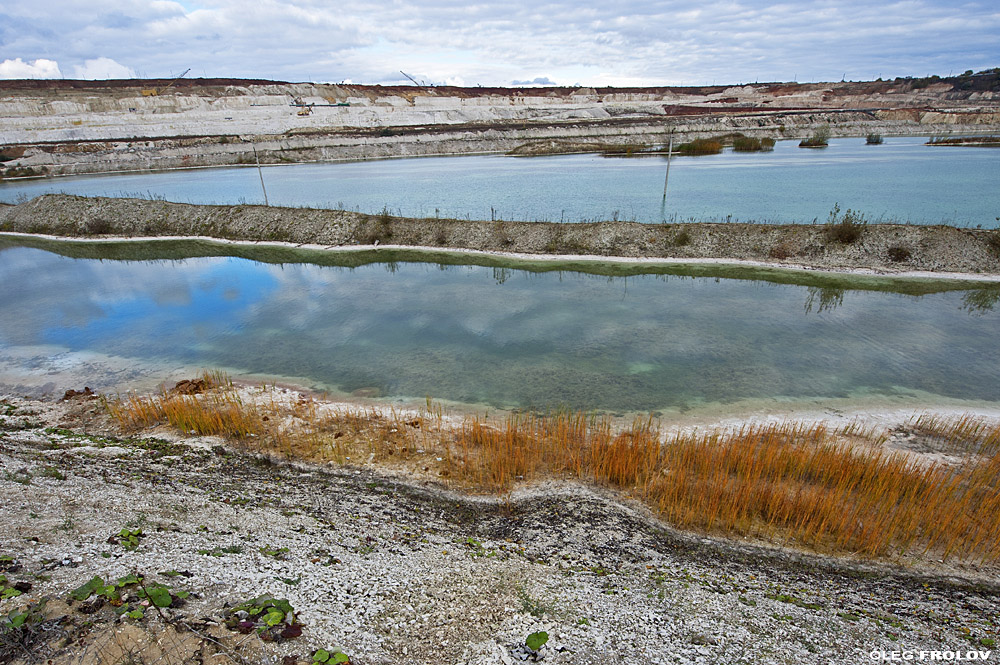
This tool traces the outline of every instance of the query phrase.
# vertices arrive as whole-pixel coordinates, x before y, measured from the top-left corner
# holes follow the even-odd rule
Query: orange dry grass
[[[954,551],[991,560],[1000,559],[1000,518],[994,510],[1000,496],[996,483],[976,463],[958,470],[927,464],[911,457],[874,448],[858,448],[838,442],[823,425],[807,427],[785,424],[743,428],[737,433],[677,436],[663,449],[658,478],[644,489],[647,497],[669,521],[682,526],[752,535],[783,536],[814,547],[878,556],[907,551],[916,546],[948,555]]]
[[[256,406],[244,404],[237,394],[230,392],[214,392],[203,396],[185,395],[166,395],[147,397],[131,395],[122,399],[107,401],[108,410],[124,429],[132,431],[161,424],[168,424],[183,432],[204,435],[215,435],[238,440],[263,435],[269,431],[264,420]]]
[[[610,439],[610,424],[605,420],[589,419],[583,414],[561,413],[548,418],[531,415],[514,414],[508,417],[503,426],[496,427],[474,418],[467,420],[455,434],[455,458],[457,475],[476,486],[492,490],[506,489],[515,481],[535,478],[539,473],[556,474],[568,473],[579,478],[590,464],[588,444],[598,445]]]
[[[1000,452],[1000,422],[968,414],[950,418],[924,414],[912,421],[912,428],[918,433],[939,438],[959,451],[990,455]]]
[[[702,434],[677,434],[664,443],[651,421],[637,422],[629,429],[613,437],[608,421],[567,413],[547,418],[512,416],[499,428],[471,419],[456,435],[455,475],[478,486],[502,491],[517,481],[547,475],[566,475],[616,486],[636,493],[676,526],[713,532],[787,539],[821,549],[878,557],[919,548],[946,556],[952,554],[992,561],[1000,559],[1000,457],[971,459],[959,469],[927,464],[918,459],[872,446],[853,445],[823,425],[779,424],[746,426],[735,432],[714,431]]]

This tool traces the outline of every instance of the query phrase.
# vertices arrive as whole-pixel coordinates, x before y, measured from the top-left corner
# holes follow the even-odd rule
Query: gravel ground
[[[560,663],[870,663],[872,650],[917,650],[990,651],[1000,625],[1000,591],[991,568],[860,563],[675,532],[635,504],[601,488],[556,482],[534,486],[497,499],[456,494],[433,480],[413,480],[359,468],[294,464],[224,448],[219,440],[154,432],[157,438],[120,440],[104,433],[97,400],[85,397],[57,403],[6,397],[0,402],[0,487],[5,501],[0,553],[7,578],[33,585],[24,595],[0,601],[0,616],[41,596],[50,596],[49,617],[66,617],[15,662],[52,658],[52,663],[221,662],[309,662],[313,649],[339,647],[356,663],[505,663],[540,660]],[[117,618],[111,607],[69,600],[69,593],[95,576],[114,579],[134,572],[192,594],[184,604],[138,620]],[[302,636],[268,644],[224,628],[225,608],[266,593],[289,599],[305,628]],[[143,529],[135,550],[107,540],[123,528]],[[529,633],[546,630],[549,640],[537,653],[524,647]]]

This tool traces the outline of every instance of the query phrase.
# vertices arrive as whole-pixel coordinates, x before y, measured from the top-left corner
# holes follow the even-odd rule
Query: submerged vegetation
[[[105,401],[110,412],[126,431],[167,423],[181,431],[221,435],[248,449],[320,462],[353,463],[353,459],[429,473],[460,488],[505,494],[518,483],[548,478],[569,478],[609,486],[639,497],[677,528],[792,543],[822,551],[877,557],[925,553],[991,562],[1000,561],[1000,423],[969,416],[960,419],[920,418],[911,423],[912,432],[960,461],[945,462],[886,448],[887,430],[855,424],[842,428],[792,422],[745,425],[736,429],[668,433],[650,417],[620,429],[609,417],[568,412],[545,415],[513,414],[498,422],[471,416],[459,424],[446,423],[440,408],[430,404],[419,415],[358,409],[339,410],[313,400],[265,389],[242,394],[226,381],[202,394],[165,393],[154,397],[127,396]]]
[[[688,142],[682,143],[675,148],[676,152],[682,155],[703,155],[718,154],[722,152],[723,146],[722,141],[716,138],[699,138]]]
[[[824,148],[828,146],[828,142],[831,135],[831,131],[829,126],[825,125],[816,129],[811,137],[804,139],[799,143],[799,147],[814,148]]]
[[[675,149],[680,155],[696,155],[719,154],[725,146],[732,146],[735,152],[767,152],[772,151],[776,143],[775,139],[768,137],[750,137],[738,132],[703,138],[680,144]]]
[[[733,139],[733,150],[736,152],[769,152],[773,150],[776,142],[773,138],[766,137],[762,138],[758,137],[747,137],[742,135]]]
[[[1000,147],[1000,136],[976,136],[954,137],[935,137],[926,142],[926,145],[939,146],[975,146]]]

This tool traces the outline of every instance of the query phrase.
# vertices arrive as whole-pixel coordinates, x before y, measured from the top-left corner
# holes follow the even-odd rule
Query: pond
[[[125,359],[127,366],[224,368],[233,373],[289,377],[319,389],[397,399],[426,397],[496,407],[600,409],[616,412],[679,411],[708,405],[773,404],[799,401],[892,399],[904,404],[952,400],[1000,402],[1000,347],[994,342],[1000,325],[1000,287],[937,282],[898,282],[695,267],[524,264],[462,265],[456,257],[325,252],[320,266],[312,253],[248,248],[249,257],[220,255],[229,250],[202,243],[122,243],[113,245],[11,240],[0,241],[0,367],[25,349],[47,349],[33,360],[42,368],[75,355],[102,354]]]
[[[643,222],[718,221],[799,222],[825,221],[835,205],[860,212],[871,220],[995,228],[1000,222],[1000,149],[926,146],[924,137],[889,137],[883,145],[868,146],[863,138],[831,140],[826,149],[801,149],[796,141],[780,141],[771,153],[735,153],[728,150],[718,155],[674,158],[671,163],[667,198],[662,198],[666,165],[665,157],[607,158],[597,155],[573,155],[530,158],[483,156],[401,159],[362,162],[285,165],[261,169],[271,205],[337,208],[376,213],[386,210],[403,216],[574,222],[619,219]],[[15,202],[51,191],[88,195],[155,197],[177,202],[234,204],[264,202],[256,167],[233,167],[122,175],[86,176],[0,183],[0,201]]]

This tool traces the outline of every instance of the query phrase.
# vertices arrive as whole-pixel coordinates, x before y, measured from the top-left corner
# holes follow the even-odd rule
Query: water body
[[[500,407],[573,408],[618,411],[683,410],[708,404],[812,399],[941,398],[1000,402],[999,287],[944,291],[928,282],[901,293],[862,289],[683,274],[597,274],[551,269],[540,271],[483,265],[451,265],[411,261],[366,263],[365,256],[327,254],[328,265],[265,262],[229,256],[150,260],[75,258],[5,240],[0,246],[0,356],[42,346],[79,354],[110,354],[136,364],[226,368],[235,373],[296,377],[326,390],[376,392],[384,398],[433,398]],[[106,251],[92,244],[88,252]]]
[[[889,138],[880,146],[867,146],[863,138],[834,139],[826,149],[801,149],[796,141],[780,141],[772,153],[734,153],[673,159],[667,201],[661,207],[666,158],[605,158],[595,154],[529,158],[482,156],[382,160],[367,162],[288,165],[264,168],[264,178],[271,205],[341,208],[376,214],[385,209],[402,216],[573,222],[618,219],[646,222],[707,221],[824,222],[835,205],[862,212],[870,220],[991,227],[1000,225],[1000,149],[924,146],[925,137]],[[52,191],[84,195],[157,197],[176,202],[210,204],[263,203],[256,168],[236,167],[125,175],[67,177],[49,180],[0,183],[0,201],[13,202]]]

